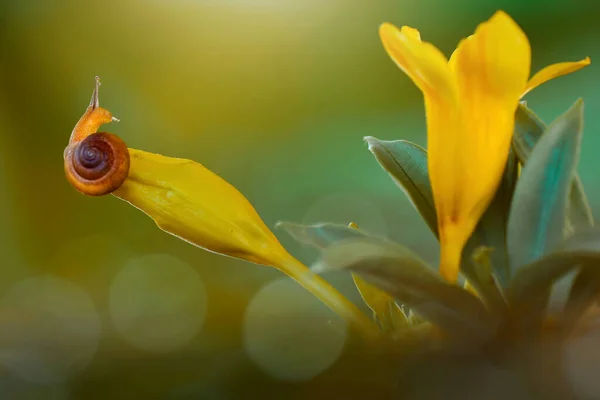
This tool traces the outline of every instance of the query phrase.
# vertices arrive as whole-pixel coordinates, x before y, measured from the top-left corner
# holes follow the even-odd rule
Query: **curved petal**
[[[128,178],[113,194],[117,197],[128,202],[151,217],[161,229],[171,234],[206,250],[256,263],[284,269],[283,263],[291,257],[280,244],[274,235],[267,227],[249,201],[233,186],[200,164],[191,160],[168,157],[130,148],[131,165]]]
[[[432,96],[442,98],[446,101],[454,102],[456,98],[456,87],[453,76],[448,66],[447,59],[436,47],[429,43],[421,41],[419,32],[415,29],[405,26],[400,29],[389,23],[385,23],[380,26],[379,33],[386,52],[399,67],[404,71],[426,96]]]
[[[591,64],[591,61],[589,57],[586,58],[575,62],[566,62],[558,63],[547,66],[538,72],[530,79],[522,96],[523,96],[536,87],[548,81],[561,76],[575,72]]]
[[[387,52],[396,64],[408,75],[424,94],[427,123],[427,136],[430,143],[451,143],[456,141],[456,130],[459,125],[459,113],[458,90],[455,77],[449,66],[446,58],[436,47],[429,43],[421,41],[418,30],[405,26],[400,30],[394,26],[386,23],[380,26],[380,37]],[[444,179],[445,172],[438,170],[438,181]],[[438,157],[443,156],[440,146]],[[439,199],[435,199],[436,207]]]
[[[460,109],[457,124],[451,134],[429,135],[428,142],[430,177],[437,211],[441,245],[440,273],[450,280],[456,280],[462,248],[491,200],[498,185],[507,161],[514,123],[514,115],[521,95],[525,89],[530,70],[530,46],[527,37],[516,23],[506,14],[500,11],[479,26],[473,35],[462,41],[452,56],[449,65],[456,78]]]

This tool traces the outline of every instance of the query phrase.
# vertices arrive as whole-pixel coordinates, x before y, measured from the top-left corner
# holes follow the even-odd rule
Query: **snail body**
[[[96,132],[101,125],[114,121],[118,121],[109,111],[99,106],[98,96],[99,80],[96,76],[96,83],[91,102],[73,130],[69,143],[64,153],[64,168],[67,179],[72,186],[82,193],[91,196],[101,196],[112,192],[121,186],[128,176],[130,164],[130,156],[127,146],[124,141],[117,136],[107,132]]]

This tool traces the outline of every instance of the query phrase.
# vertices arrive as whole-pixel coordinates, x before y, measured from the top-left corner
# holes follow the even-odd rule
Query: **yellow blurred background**
[[[527,96],[528,105],[548,123],[580,97],[585,99],[586,124],[579,172],[597,216],[600,209],[600,182],[597,177],[600,121],[600,76],[594,62],[600,59],[600,7],[592,0],[565,1],[373,0],[228,0],[62,1],[6,0],[0,4],[0,236],[2,252],[0,274],[0,398],[62,399],[199,398],[221,399],[238,398],[250,388],[263,398],[300,398],[326,390],[357,397],[375,390],[368,382],[346,380],[331,366],[351,344],[342,323],[294,286],[259,291],[282,276],[273,270],[208,253],[160,231],[147,216],[113,197],[91,198],[78,194],[64,179],[62,157],[70,132],[88,104],[96,75],[101,76],[100,103],[122,121],[103,128],[122,137],[130,147],[198,161],[237,187],[252,202],[270,228],[276,221],[357,223],[362,228],[406,244],[434,265],[437,261],[435,240],[403,195],[369,153],[361,138],[406,139],[425,145],[425,124],[421,93],[384,53],[376,31],[383,21],[413,26],[449,55],[458,41],[500,8],[508,12],[526,31],[533,47],[533,73],[549,63],[592,57],[592,67],[542,86]],[[316,254],[275,231],[285,247],[309,265]],[[271,312],[284,319],[305,318],[303,324],[278,324],[271,334],[260,319]],[[328,276],[352,300],[360,300],[348,275]],[[298,370],[302,353],[312,346],[323,346],[306,365]],[[334,325],[328,332],[319,331],[322,320]]]

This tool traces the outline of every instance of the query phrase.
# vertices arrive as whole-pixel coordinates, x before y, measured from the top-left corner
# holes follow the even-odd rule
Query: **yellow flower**
[[[129,148],[131,165],[128,177],[113,194],[144,212],[153,219],[162,230],[207,250],[256,263],[285,269],[291,258],[265,224],[247,199],[234,187],[199,163],[190,160],[167,157]]]
[[[541,70],[529,80],[531,55],[529,42],[523,31],[506,13],[499,11],[487,21],[479,25],[474,34],[461,41],[449,60],[432,44],[421,41],[419,31],[406,26],[399,29],[387,22],[380,27],[380,36],[387,53],[423,92],[427,122],[428,152],[428,166],[438,219],[441,248],[440,272],[449,282],[457,279],[462,249],[491,200],[499,183],[507,160],[514,124],[514,115],[520,98],[535,87],[556,77],[573,72],[589,64],[589,58],[580,61],[555,64]]]

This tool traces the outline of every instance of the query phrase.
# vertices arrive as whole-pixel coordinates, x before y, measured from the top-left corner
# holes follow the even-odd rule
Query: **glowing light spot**
[[[143,350],[157,352],[169,352],[178,350],[190,342],[199,331],[206,315],[206,297],[203,284],[197,273],[185,262],[166,254],[152,254],[130,261],[115,278],[110,288],[109,309],[115,328],[124,339],[133,346]]]
[[[347,328],[345,322],[291,279],[283,278],[268,284],[259,291],[252,300],[246,311],[244,326],[244,335],[245,349],[250,358],[266,372],[273,377],[288,381],[306,381],[318,375],[333,365],[342,352],[347,334]]]
[[[72,282],[48,276],[40,276],[21,281],[9,289],[0,302],[0,363],[21,379],[32,382],[46,384],[63,382],[84,369],[92,359],[96,352],[101,330],[100,318],[92,302],[86,292]]]

